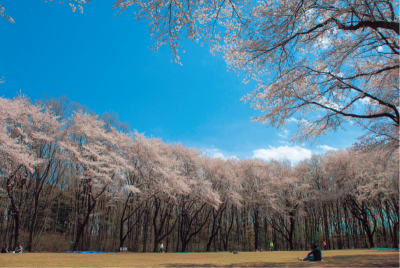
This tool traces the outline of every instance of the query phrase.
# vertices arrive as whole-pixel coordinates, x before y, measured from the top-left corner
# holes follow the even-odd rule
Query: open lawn
[[[237,255],[228,252],[210,253],[129,253],[107,254],[88,254],[66,253],[38,253],[16,254],[0,254],[0,267],[81,267],[158,267],[178,267],[189,266],[218,267],[223,266],[227,267],[236,266],[271,267],[330,267],[334,266],[338,267],[399,267],[399,251],[346,250],[322,251],[324,262],[299,262],[296,257],[304,257],[307,251],[298,251],[286,252],[282,251],[270,252],[241,252]]]

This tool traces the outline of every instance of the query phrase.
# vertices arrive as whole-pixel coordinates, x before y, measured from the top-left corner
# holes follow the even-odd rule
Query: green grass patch
[[[322,251],[324,262],[300,262],[296,258],[306,256],[307,251],[295,251],[287,252],[283,251],[267,252],[240,252],[236,255],[227,252],[211,253],[129,253],[107,254],[87,254],[65,253],[37,253],[15,254],[0,254],[0,267],[182,267],[187,266],[210,267],[244,267],[248,266],[255,267],[399,267],[399,251],[343,250]]]

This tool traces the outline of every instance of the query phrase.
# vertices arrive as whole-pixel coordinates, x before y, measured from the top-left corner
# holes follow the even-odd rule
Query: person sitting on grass
[[[297,258],[301,261],[322,261],[322,255],[321,251],[316,244],[314,245],[313,246],[313,250],[307,254],[307,257],[303,258]]]
[[[233,253],[234,254],[238,254],[238,250],[234,250]]]
[[[18,245],[15,249],[15,253],[24,253],[23,250],[23,249],[20,243],[18,243]]]
[[[9,253],[9,245],[7,242],[6,245],[2,248],[1,253]]]

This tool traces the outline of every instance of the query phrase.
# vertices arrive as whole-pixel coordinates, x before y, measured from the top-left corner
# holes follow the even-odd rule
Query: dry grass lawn
[[[307,251],[300,251],[286,252],[282,251],[270,252],[241,252],[237,255],[225,252],[217,253],[168,253],[164,254],[156,253],[129,253],[107,254],[87,254],[65,253],[38,253],[16,254],[0,254],[0,267],[180,267],[189,266],[212,267],[239,267],[237,266],[252,267],[399,267],[399,251],[394,251],[348,250],[335,250],[331,251],[322,251],[324,262],[299,262],[296,257],[304,257]]]

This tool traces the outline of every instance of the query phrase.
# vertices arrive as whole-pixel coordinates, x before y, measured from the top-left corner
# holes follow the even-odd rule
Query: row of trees
[[[22,242],[29,251],[49,250],[53,251],[76,250],[114,250],[125,245],[132,251],[156,251],[160,242],[164,242],[167,251],[213,251],[234,249],[251,250],[265,248],[271,240],[279,250],[307,249],[310,243],[326,241],[330,248],[353,248],[383,246],[398,247],[399,209],[399,158],[397,150],[377,150],[373,152],[356,154],[351,151],[330,152],[325,155],[316,155],[293,166],[287,161],[265,161],[258,159],[230,159],[212,158],[195,149],[176,144],[166,144],[159,139],[149,138],[137,132],[131,133],[126,125],[119,122],[115,114],[107,113],[99,117],[86,108],[65,99],[50,99],[34,104],[24,97],[12,99],[0,98],[0,158],[1,208],[0,229],[2,241],[12,244]]]

